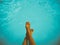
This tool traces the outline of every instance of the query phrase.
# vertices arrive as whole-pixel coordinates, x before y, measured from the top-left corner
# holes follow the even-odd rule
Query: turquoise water
[[[2,0],[0,3],[0,37],[2,37],[7,40],[8,43],[16,44],[16,43],[20,45],[22,45],[23,41],[25,37],[26,30],[25,29],[25,25],[26,21],[29,21],[31,24],[31,28],[35,29],[34,30],[33,37],[36,43],[36,45],[56,45],[54,44],[57,40],[58,42],[58,39],[60,35],[60,4],[59,0]]]

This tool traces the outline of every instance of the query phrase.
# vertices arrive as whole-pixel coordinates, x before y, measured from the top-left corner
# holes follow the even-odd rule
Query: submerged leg
[[[29,41],[29,45],[36,45],[33,38],[32,39],[32,35],[33,29],[31,29],[27,32],[27,36]]]
[[[23,44],[21,45],[27,45],[27,39],[25,37]]]

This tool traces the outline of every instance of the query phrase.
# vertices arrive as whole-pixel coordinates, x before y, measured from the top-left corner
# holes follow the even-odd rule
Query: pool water
[[[31,28],[35,29],[34,30],[33,34],[32,38],[33,37],[36,44],[37,45],[55,45],[55,41],[56,43],[59,39],[60,35],[60,4],[59,0],[4,0],[0,1],[0,38],[5,38],[3,39],[7,40],[8,43],[13,45],[14,44],[22,45],[22,44],[24,40],[26,31],[25,26],[25,24],[28,20],[31,24]]]

